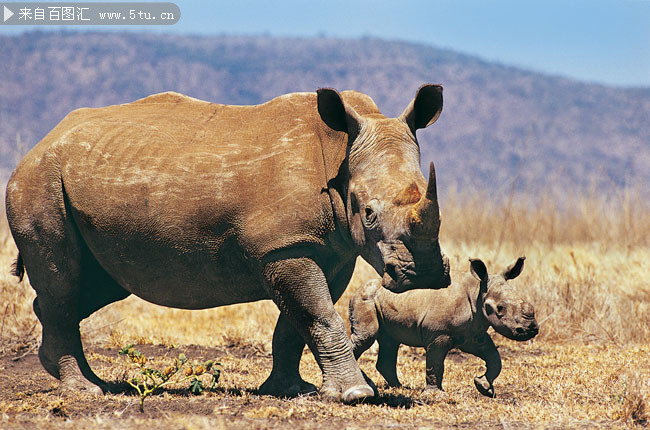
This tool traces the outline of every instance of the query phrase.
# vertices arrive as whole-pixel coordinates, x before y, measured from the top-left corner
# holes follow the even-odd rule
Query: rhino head
[[[512,285],[508,284],[508,281],[517,277],[523,269],[525,257],[522,256],[502,272],[496,275],[488,275],[487,269],[484,263],[478,259],[470,259],[470,272],[480,283],[480,292],[477,307],[481,305],[483,314],[489,323],[497,332],[510,339],[520,341],[528,340],[536,336],[539,330],[535,317],[533,305],[523,300]]]
[[[348,134],[346,179],[341,191],[345,201],[347,220],[352,238],[362,256],[383,278],[383,285],[391,291],[399,292],[415,288],[443,288],[450,284],[448,259],[441,252],[438,239],[440,220],[434,165],[430,163],[428,183],[420,170],[420,150],[416,137],[416,130],[434,124],[442,111],[442,86],[429,84],[421,87],[413,100],[398,118],[388,118],[376,112],[362,116],[333,89],[319,89],[318,94],[318,110],[323,121],[331,128]]]

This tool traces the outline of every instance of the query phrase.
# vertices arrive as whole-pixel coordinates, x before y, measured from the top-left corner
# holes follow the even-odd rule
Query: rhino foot
[[[492,398],[494,398],[495,394],[493,385],[489,382],[485,376],[475,377],[474,382],[477,389],[482,395]]]
[[[305,381],[301,378],[287,379],[277,378],[272,375],[259,387],[259,394],[264,395],[270,395],[280,397],[296,397],[300,395],[313,394],[317,394],[317,389],[315,385]]]
[[[360,386],[355,386],[348,389],[343,393],[341,399],[343,403],[350,404],[360,402],[368,398],[373,398],[376,394],[376,390],[371,387],[367,385],[358,385]]]
[[[72,355],[64,355],[59,361],[59,370],[61,383],[58,389],[64,394],[72,394],[85,393],[97,396],[103,395],[103,390],[97,385],[93,383],[84,377],[77,363],[77,361]]]
[[[370,379],[364,371],[361,371],[362,375],[363,376],[366,383],[372,388],[373,392],[373,396],[377,396],[379,393],[375,383]]]
[[[343,390],[335,384],[323,384],[319,393],[322,398],[333,401],[339,401],[348,404],[352,404],[360,402],[368,398],[374,397],[376,394],[376,389],[367,384],[354,385]]]

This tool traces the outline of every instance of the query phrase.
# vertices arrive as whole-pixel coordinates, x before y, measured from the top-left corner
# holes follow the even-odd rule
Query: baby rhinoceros
[[[461,282],[456,282],[444,289],[419,289],[396,293],[381,287],[381,280],[371,280],[361,287],[350,302],[350,320],[354,353],[357,360],[376,340],[380,343],[376,368],[390,386],[401,386],[395,371],[399,344],[426,347],[426,390],[441,390],[445,357],[450,350],[456,347],[485,361],[486,373],[473,379],[479,393],[494,398],[493,382],[501,371],[501,357],[487,331],[489,326],[508,338],[519,341],[529,340],[538,334],[538,325],[535,319],[533,306],[520,298],[514,287],[507,282],[520,274],[523,268],[525,257],[521,257],[500,274],[489,275],[485,265],[480,259],[470,259],[470,271],[472,276],[466,275]]]

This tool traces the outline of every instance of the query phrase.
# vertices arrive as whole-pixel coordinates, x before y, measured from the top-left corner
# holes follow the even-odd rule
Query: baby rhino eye
[[[496,313],[492,304],[490,303],[485,303],[485,309],[486,313],[488,316],[493,314],[494,313],[500,318],[504,316],[506,312],[506,306],[502,304],[498,304],[496,308]]]
[[[497,306],[497,315],[502,316],[505,314],[506,310],[505,306],[504,306],[500,304],[500,305]]]

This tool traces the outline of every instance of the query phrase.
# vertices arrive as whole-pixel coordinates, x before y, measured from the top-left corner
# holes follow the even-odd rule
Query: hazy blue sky
[[[589,81],[628,86],[650,86],[650,0],[554,0],[544,1],[512,0],[420,0],[407,1],[335,0],[322,1],[300,0],[278,0],[184,1],[175,1],[181,10],[181,21],[173,26],[146,29],[152,31],[191,34],[264,34],[282,36],[310,36],[357,37],[366,36],[413,41],[479,55],[486,59]],[[0,27],[1,32],[14,34],[22,30],[18,27]],[[125,26],[118,29],[141,30]]]

